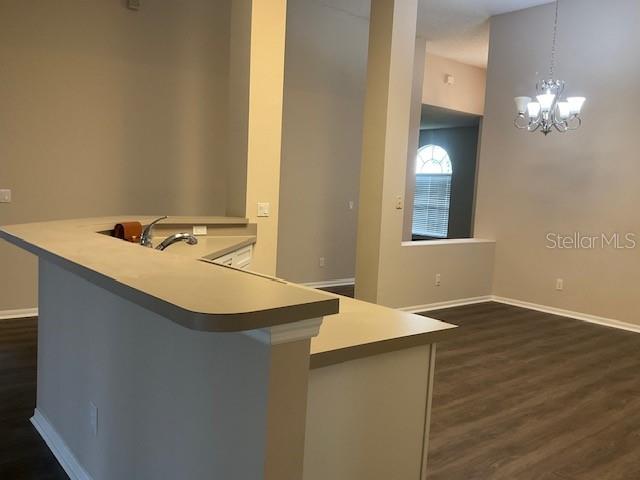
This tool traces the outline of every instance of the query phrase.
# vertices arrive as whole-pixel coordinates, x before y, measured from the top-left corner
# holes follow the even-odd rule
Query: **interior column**
[[[403,207],[405,195],[405,182],[410,120],[417,14],[417,0],[372,0],[369,39],[369,51],[364,119],[363,140],[356,261],[356,298],[378,303],[381,294],[380,281],[382,266],[393,259],[388,257],[392,250],[385,251],[388,244],[402,241]]]
[[[252,263],[252,270],[275,276],[276,266],[283,97],[286,23],[286,0],[233,0],[231,16],[230,82],[230,102],[229,106],[230,128],[230,165],[228,173],[227,214],[233,216],[243,216],[258,225],[258,236]],[[268,204],[268,212],[258,213],[258,203]]]

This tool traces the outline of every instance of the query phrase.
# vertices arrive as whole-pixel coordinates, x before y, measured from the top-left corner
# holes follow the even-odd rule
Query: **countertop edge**
[[[64,269],[108,291],[162,316],[188,329],[209,332],[240,332],[264,328],[339,313],[339,298],[329,298],[310,303],[296,304],[264,310],[221,314],[194,312],[183,308],[138,289],[127,285],[99,272],[57,255],[20,238],[0,228],[0,238],[39,257],[44,258]]]
[[[224,248],[206,255],[201,259],[208,260],[214,260],[226,255],[236,250],[243,248],[247,246],[256,244],[257,240],[257,236],[252,236],[249,238],[231,246]]]
[[[314,369],[321,368],[349,361],[392,352],[425,345],[433,344],[447,339],[454,335],[458,327],[450,323],[450,327],[435,331],[427,332],[366,343],[311,354],[310,365],[310,369]]]

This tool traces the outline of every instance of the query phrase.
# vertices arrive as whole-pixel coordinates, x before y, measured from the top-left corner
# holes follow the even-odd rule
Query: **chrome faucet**
[[[176,233],[164,239],[156,248],[158,250],[163,250],[177,242],[183,241],[190,245],[195,245],[199,242],[196,237],[188,233]]]
[[[141,235],[140,240],[140,245],[147,247],[152,248],[152,243],[153,229],[154,225],[160,221],[168,218],[167,216],[163,216],[158,218],[145,227]]]

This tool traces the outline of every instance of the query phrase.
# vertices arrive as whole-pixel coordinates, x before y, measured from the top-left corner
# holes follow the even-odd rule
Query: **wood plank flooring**
[[[428,480],[640,480],[640,335],[529,310],[493,303],[486,303],[445,310],[428,312],[424,315],[461,325],[461,335],[438,346],[434,392]]]
[[[343,286],[339,286],[323,288],[322,290],[336,294],[345,296],[353,298],[355,289],[354,285],[345,285]]]
[[[37,333],[37,319],[0,320],[0,480],[67,480],[69,479],[29,421],[35,407],[36,391]]]
[[[640,335],[593,325],[542,313],[494,303],[487,303],[432,312],[426,315],[461,325],[461,335],[438,346],[429,464],[430,480],[640,480]],[[66,476],[29,422],[35,403],[37,323],[35,319],[0,320],[0,480],[68,480]]]

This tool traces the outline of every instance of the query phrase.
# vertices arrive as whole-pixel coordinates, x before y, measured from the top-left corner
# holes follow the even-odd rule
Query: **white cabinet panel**
[[[253,246],[249,245],[229,253],[223,256],[217,258],[212,261],[218,264],[236,267],[236,268],[245,269],[249,267],[251,263]]]

